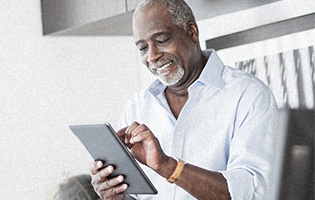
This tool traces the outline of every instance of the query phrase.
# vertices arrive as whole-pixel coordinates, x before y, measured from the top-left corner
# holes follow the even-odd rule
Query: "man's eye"
[[[166,38],[168,39],[161,40],[157,40],[157,43],[160,44],[167,43],[165,42],[169,41],[170,38]]]
[[[166,40],[162,40],[160,41],[156,41],[156,43],[160,44],[164,44],[162,43],[166,42]]]
[[[140,48],[139,49],[140,52],[145,52],[147,49],[147,47],[142,47]]]

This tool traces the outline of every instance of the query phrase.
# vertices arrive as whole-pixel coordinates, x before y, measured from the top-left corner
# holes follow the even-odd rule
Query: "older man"
[[[144,170],[158,190],[158,195],[148,196],[130,196],[120,194],[129,186],[119,183],[123,182],[123,176],[106,179],[115,169],[111,166],[101,170],[102,162],[96,162],[91,165],[92,183],[99,196],[104,199],[127,199],[131,198],[148,199],[241,199],[266,199],[266,191],[270,161],[272,134],[269,127],[273,116],[277,110],[276,102],[270,90],[259,80],[243,72],[225,66],[213,50],[201,51],[198,36],[198,28],[191,10],[183,0],[145,0],[137,8],[133,17],[133,32],[136,46],[139,50],[142,62],[158,79],[145,90],[137,93],[126,106],[121,123],[121,129],[118,134],[137,160],[146,166]]]

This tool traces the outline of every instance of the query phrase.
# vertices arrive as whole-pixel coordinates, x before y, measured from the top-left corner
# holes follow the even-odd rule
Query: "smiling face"
[[[180,27],[173,22],[170,14],[165,5],[159,6],[148,6],[135,13],[133,20],[133,31],[136,45],[139,50],[142,63],[146,65],[151,72],[160,79],[161,82],[168,86],[179,84],[188,78],[195,61],[194,54],[197,49],[196,47],[196,43],[198,36],[196,37],[197,34],[192,34],[189,28],[185,32],[184,28]]]

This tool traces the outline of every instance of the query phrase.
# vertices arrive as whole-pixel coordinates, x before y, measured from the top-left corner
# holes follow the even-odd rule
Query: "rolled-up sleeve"
[[[250,90],[244,93],[244,96],[239,101],[238,107],[235,118],[234,133],[230,144],[229,157],[226,171],[220,171],[227,180],[228,186],[232,199],[266,199],[266,192],[268,184],[268,176],[270,171],[272,148],[274,133],[273,129],[276,115],[278,111],[276,103],[271,92],[267,88],[260,93],[256,91],[251,92]]]

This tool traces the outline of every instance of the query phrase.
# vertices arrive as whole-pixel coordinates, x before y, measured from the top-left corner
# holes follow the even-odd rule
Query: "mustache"
[[[171,62],[173,62],[177,63],[176,59],[172,57],[170,57],[170,58],[158,60],[157,62],[151,64],[150,67],[152,69],[156,69],[161,67]]]

